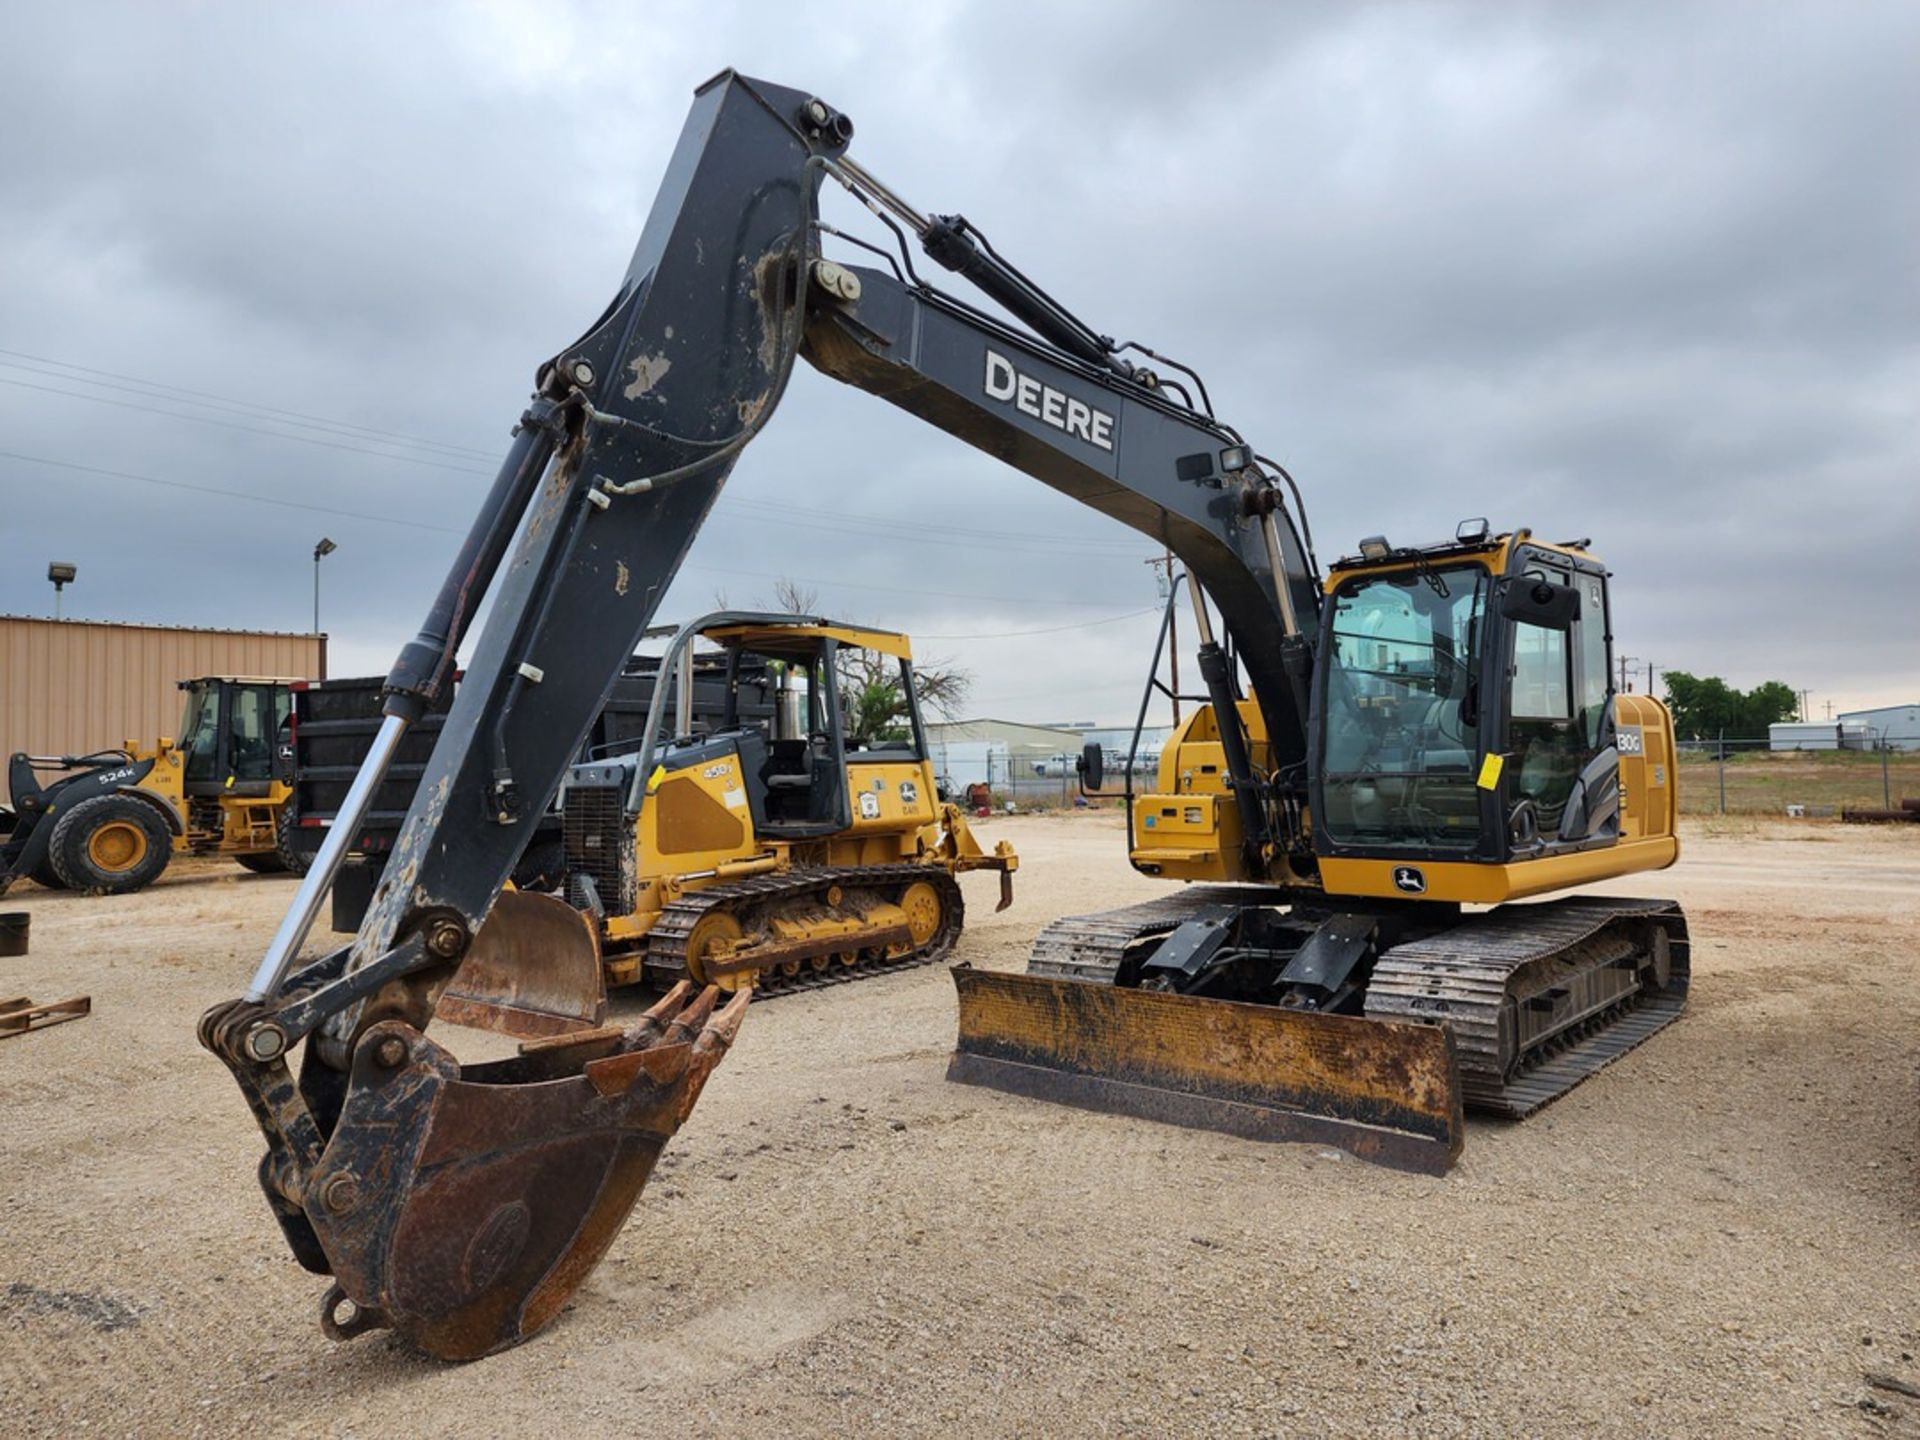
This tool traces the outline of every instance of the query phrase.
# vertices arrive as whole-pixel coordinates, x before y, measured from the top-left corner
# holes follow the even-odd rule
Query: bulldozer
[[[733,611],[708,614],[677,629],[662,655],[638,750],[571,766],[562,797],[567,900],[594,920],[604,987],[649,982],[665,990],[682,981],[771,995],[932,963],[950,953],[964,926],[964,903],[955,875],[985,868],[1001,875],[1000,908],[1008,906],[1018,859],[1008,841],[984,851],[960,809],[938,798],[907,635],[794,614]],[[438,1005],[439,1018],[527,1037],[565,1033],[604,1020],[605,994],[582,948],[495,953],[487,931]],[[849,705],[862,678],[892,670],[879,685],[899,695],[900,723],[858,734]],[[719,692],[711,725],[696,721],[695,642],[719,648],[698,667]]]
[[[186,699],[178,739],[162,736],[149,748],[130,738],[121,748],[80,755],[43,756],[15,753],[8,763],[14,824],[0,842],[0,894],[22,876],[46,887],[102,895],[132,893],[154,883],[175,855],[225,856],[260,874],[288,870],[282,831],[290,788],[274,761],[289,708],[289,680],[214,675],[179,682]],[[51,772],[60,777],[44,785],[41,778]]]
[[[1437,545],[1370,538],[1322,574],[1298,486],[1214,409],[1201,374],[1138,341],[1117,342],[1065,309],[964,217],[919,210],[852,158],[853,121],[818,96],[726,71],[700,88],[624,278],[601,317],[541,366],[511,447],[421,627],[387,675],[380,733],[245,993],[204,1015],[199,1038],[233,1073],[268,1144],[259,1181],[296,1259],[332,1279],[321,1321],[335,1339],[387,1328],[435,1356],[470,1359],[519,1342],[548,1324],[612,1242],[663,1150],[743,1024],[754,986],[799,959],[782,934],[717,934],[648,1017],[526,1040],[516,1058],[467,1065],[427,1034],[443,1001],[491,991],[497,1009],[540,973],[595,978],[596,925],[560,898],[507,889],[515,864],[734,465],[777,410],[796,359],[896,406],[1171,549],[1183,566],[1205,696],[1164,749],[1153,789],[1128,800],[1131,863],[1186,888],[1148,905],[1063,918],[1042,931],[1025,975],[953,968],[960,1004],[953,1079],[1257,1137],[1324,1140],[1381,1162],[1438,1173],[1459,1153],[1466,1104],[1522,1115],[1643,1040],[1678,1014],[1687,986],[1687,926],[1671,901],[1564,896],[1566,888],[1674,863],[1674,744],[1663,706],[1612,688],[1609,575],[1588,546],[1472,523]],[[489,615],[366,915],[351,942],[308,956],[301,951],[352,833],[406,731],[444,692],[477,606],[490,593]],[[636,770],[635,838],[674,814],[723,816],[739,739],[706,762],[675,745]],[[821,220],[820,191],[831,180],[883,228],[873,241]],[[938,288],[918,268],[927,261],[969,282],[972,298]],[[880,262],[857,265],[821,253],[831,235]],[[745,824],[712,828],[716,871]],[[813,792],[858,803],[852,779]]]

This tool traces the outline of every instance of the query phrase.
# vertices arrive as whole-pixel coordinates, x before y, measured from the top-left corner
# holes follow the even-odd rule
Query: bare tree
[[[879,740],[907,738],[907,706],[897,659],[876,651],[849,647],[840,650],[838,680],[848,743],[861,746]],[[936,661],[914,669],[915,688],[923,708],[948,716],[954,715],[970,693],[972,677],[969,672]],[[774,609],[798,615],[817,614],[817,591],[783,576],[774,583]]]

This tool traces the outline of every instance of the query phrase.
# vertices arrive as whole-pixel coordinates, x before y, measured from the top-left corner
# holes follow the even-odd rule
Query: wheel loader
[[[289,680],[218,676],[179,682],[186,697],[179,739],[162,737],[149,749],[129,739],[124,747],[81,756],[12,755],[8,772],[15,824],[0,843],[0,894],[23,875],[46,887],[106,895],[138,891],[158,878],[174,855],[229,856],[246,868],[267,874],[288,869],[281,825],[291,788],[275,767],[275,750],[289,710]],[[43,786],[40,777],[54,771],[61,777]]]
[[[732,936],[635,1027],[599,1026],[526,1042],[514,1059],[465,1065],[426,1032],[473,953],[509,980],[595,942],[593,925],[560,899],[504,890],[515,863],[738,458],[777,410],[796,358],[895,405],[1172,550],[1185,568],[1205,697],[1164,750],[1156,786],[1130,804],[1132,863],[1187,887],[1145,907],[1071,916],[1044,930],[1026,975],[960,968],[955,1079],[1272,1139],[1323,1139],[1384,1162],[1439,1172],[1458,1152],[1466,1103],[1522,1114],[1640,1041],[1677,1013],[1687,985],[1687,928],[1671,901],[1554,896],[1570,887],[1674,862],[1672,729],[1660,704],[1611,689],[1609,577],[1588,546],[1475,524],[1432,546],[1372,536],[1323,575],[1293,478],[1214,411],[1199,372],[1135,341],[1115,342],[1049,296],[965,217],[920,211],[851,157],[852,120],[817,96],[726,71],[700,88],[623,281],[591,328],[540,366],[511,448],[419,631],[393,664],[374,748],[244,995],[206,1013],[200,1039],[234,1074],[269,1145],[259,1180],[296,1258],[332,1280],[322,1324],[337,1339],[387,1327],[433,1355],[467,1359],[517,1343],[549,1323],[607,1248],[745,1017],[751,985],[721,1004]],[[308,957],[301,950],[354,824],[406,729],[441,695],[482,595],[492,607],[369,911],[352,942]],[[819,194],[830,180],[878,225],[871,239],[820,220]],[[657,765],[635,801],[643,829],[672,803]],[[967,280],[973,299],[934,286],[925,262]],[[829,236],[878,264],[822,254]],[[769,973],[776,951],[731,974]]]
[[[583,948],[495,953],[487,930],[438,1004],[440,1018],[529,1037],[562,1033],[604,1019],[604,989],[646,980],[666,989],[682,981],[765,994],[824,985],[930,963],[950,953],[964,926],[964,903],[955,875],[980,868],[999,871],[1004,910],[1018,861],[1008,841],[984,852],[959,808],[938,799],[906,635],[789,613],[715,612],[677,629],[661,660],[638,750],[571,766],[561,801],[569,903],[591,915],[600,945],[598,960]],[[890,663],[901,723],[878,734],[854,733],[847,701],[871,665],[848,666],[856,655]],[[716,645],[717,714],[701,725],[694,711],[696,640]]]

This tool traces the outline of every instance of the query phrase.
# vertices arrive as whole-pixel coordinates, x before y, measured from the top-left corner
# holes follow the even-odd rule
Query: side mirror
[[[1102,788],[1104,780],[1104,751],[1098,743],[1089,742],[1084,747],[1076,767],[1078,771],[1082,788],[1091,791],[1097,791]]]
[[[1579,611],[1580,595],[1577,589],[1535,577],[1520,576],[1508,579],[1499,604],[1502,616],[1516,622],[1561,631],[1569,629]]]

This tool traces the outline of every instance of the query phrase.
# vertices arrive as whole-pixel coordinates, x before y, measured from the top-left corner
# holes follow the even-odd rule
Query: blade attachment
[[[1264,1140],[1326,1143],[1374,1163],[1429,1174],[1444,1174],[1458,1156],[1464,1140],[1463,1102],[1451,1034],[1441,1026],[1372,1020],[1021,974],[980,971],[963,964],[952,968],[959,998],[959,1036],[946,1078],[1035,1098]]]

